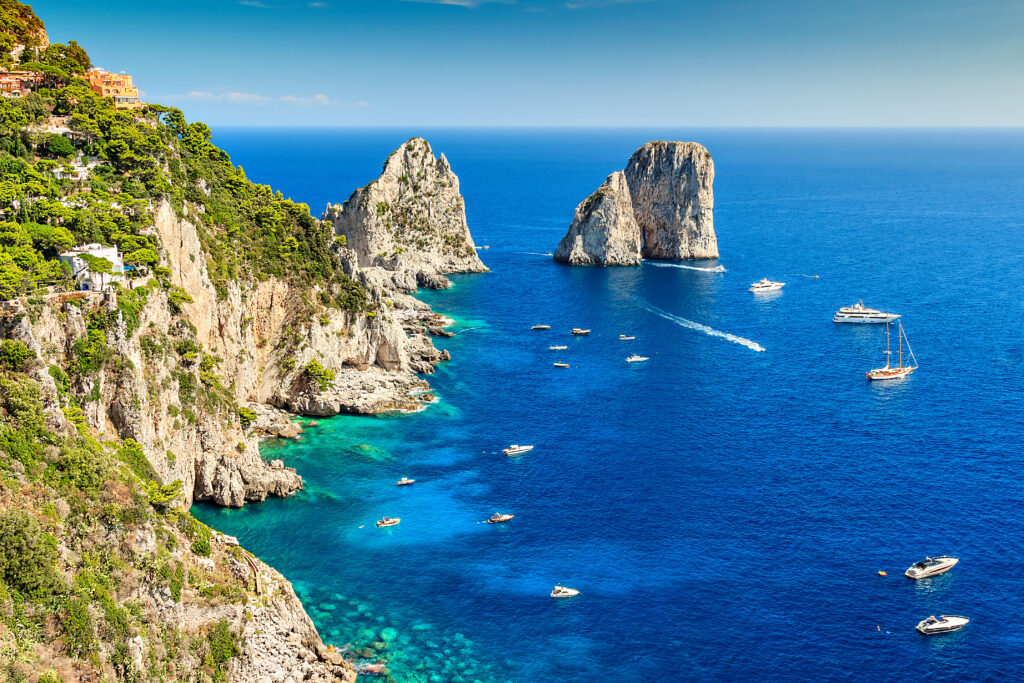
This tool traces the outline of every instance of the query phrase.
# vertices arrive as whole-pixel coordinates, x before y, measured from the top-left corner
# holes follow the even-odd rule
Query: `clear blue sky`
[[[148,100],[181,107],[189,118],[220,125],[373,126],[404,125],[435,126],[1019,126],[1024,124],[1024,2],[1018,0],[705,0],[241,0],[177,0],[173,3],[130,0],[41,0],[32,3],[54,41],[79,40],[99,67],[132,73]]]

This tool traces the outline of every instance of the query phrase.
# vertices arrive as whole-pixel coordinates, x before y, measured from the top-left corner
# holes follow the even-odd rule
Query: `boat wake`
[[[728,272],[724,266],[720,265],[713,267],[702,267],[671,263],[659,263],[653,262],[650,264],[659,267],[665,267],[686,269],[705,272],[720,273]]]
[[[652,313],[686,328],[696,330],[710,336],[721,338],[746,347],[754,351],[761,352],[765,351],[766,349],[754,341],[729,333],[714,329],[710,327],[669,313],[657,307],[645,302],[643,307]]]
[[[547,256],[549,257],[554,255],[550,252],[547,253],[531,252],[530,252],[517,252],[526,255]]]

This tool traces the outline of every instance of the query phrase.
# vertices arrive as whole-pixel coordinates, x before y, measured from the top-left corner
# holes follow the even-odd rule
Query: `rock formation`
[[[652,141],[639,148],[631,157],[624,171],[610,175],[602,187],[577,207],[574,220],[554,255],[555,259],[573,264],[636,265],[642,258],[665,259],[698,259],[719,257],[713,223],[713,192],[714,166],[709,152],[699,143]]]
[[[444,155],[436,158],[428,142],[421,138],[412,138],[390,155],[379,178],[354,192],[346,203],[329,205],[321,218],[332,222],[336,232],[354,252],[359,267],[380,267],[392,273],[393,286],[400,291],[413,291],[419,286],[430,288],[447,288],[450,284],[444,274],[488,271],[478,256],[466,222],[464,200],[459,190],[459,182]]]

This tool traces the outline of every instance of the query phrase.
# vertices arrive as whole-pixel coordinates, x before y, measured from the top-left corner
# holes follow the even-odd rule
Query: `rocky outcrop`
[[[631,157],[624,171],[613,173],[597,191],[577,207],[574,220],[555,253],[556,260],[578,265],[637,265],[643,258],[662,259],[701,259],[718,257],[718,247],[713,225],[713,190],[714,168],[710,153],[699,143],[652,141],[639,148]]]
[[[577,207],[574,219],[567,234],[562,240],[554,254],[554,259],[576,265],[638,265],[641,260],[641,247],[640,230],[634,217],[632,204],[624,172],[618,171],[610,174],[602,186]]]
[[[459,181],[444,155],[436,158],[428,142],[421,138],[412,138],[390,155],[379,178],[354,192],[345,203],[329,205],[321,218],[331,221],[337,235],[343,236],[348,247],[354,251],[359,267],[378,267],[398,275],[391,284],[400,291],[414,291],[417,287],[447,288],[450,284],[445,274],[483,272],[488,271],[479,258],[466,222],[464,200],[459,190]]]

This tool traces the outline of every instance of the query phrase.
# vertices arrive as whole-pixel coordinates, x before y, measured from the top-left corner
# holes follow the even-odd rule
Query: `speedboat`
[[[555,598],[567,598],[574,597],[580,594],[579,590],[566,587],[560,585],[556,585],[550,594],[550,597]]]
[[[552,365],[554,365],[554,367],[565,368],[569,368],[570,364],[562,362],[556,362]]]
[[[534,445],[525,445],[513,444],[502,450],[503,454],[510,456],[516,455],[528,452],[534,449]]]
[[[394,483],[398,486],[405,486],[413,484],[417,480],[406,478],[408,477],[404,477]]]
[[[886,313],[879,310],[865,307],[862,301],[858,300],[856,304],[852,306],[840,308],[834,315],[833,322],[838,323],[846,323],[879,324],[887,322],[891,322],[901,317],[899,314],[890,313]]]
[[[947,572],[957,564],[959,560],[955,557],[943,555],[932,557],[927,557],[922,561],[916,563],[907,569],[905,573],[906,576],[913,579],[920,579],[938,575]]]
[[[921,634],[930,635],[946,633],[957,631],[966,626],[971,621],[967,617],[955,615],[941,615],[937,617],[933,615],[923,620],[917,624],[916,628]]]
[[[622,334],[619,335],[619,340],[622,341],[632,341],[636,339],[636,337],[634,336],[629,336]]]
[[[549,350],[566,350],[568,347],[564,345],[551,345],[553,346],[549,346]]]
[[[782,282],[772,281],[764,277],[761,281],[753,283],[749,288],[748,291],[755,293],[765,293],[780,290],[786,283]]]
[[[643,362],[649,360],[649,358],[641,356],[636,354],[631,354],[626,360],[627,363]]]
[[[514,514],[500,513],[495,513],[486,521],[490,524],[495,524],[507,522],[514,518]]]
[[[395,518],[385,517],[375,523],[378,528],[394,526],[399,524],[401,520],[400,518]]]
[[[534,325],[530,328],[533,330],[550,330],[552,326],[543,324],[537,324],[539,325]]]
[[[575,336],[584,336],[588,335],[591,331],[590,329],[572,328],[571,334]]]

